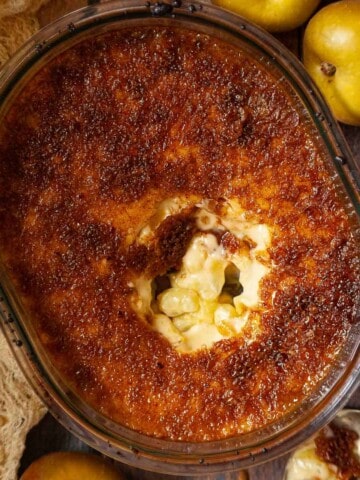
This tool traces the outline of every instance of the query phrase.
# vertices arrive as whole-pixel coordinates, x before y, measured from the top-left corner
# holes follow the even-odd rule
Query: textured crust
[[[355,321],[358,265],[347,218],[326,171],[315,136],[309,129],[305,114],[278,82],[246,55],[217,40],[183,30],[158,28],[102,35],[79,44],[52,61],[30,83],[19,96],[2,125],[0,140],[0,193],[1,251],[40,337],[60,372],[83,398],[113,420],[155,437],[183,440],[216,439],[260,428],[287,413],[310,392],[325,374],[345,340],[350,324]],[[237,198],[250,220],[270,225],[273,241],[269,251],[274,267],[261,284],[262,314],[260,336],[248,346],[245,334],[191,354],[180,354],[133,311],[129,299],[132,293],[128,283],[145,270],[158,275],[171,266],[181,249],[171,228],[163,227],[156,235],[159,254],[136,244],[136,236],[162,199],[181,195],[195,202],[202,199]]]

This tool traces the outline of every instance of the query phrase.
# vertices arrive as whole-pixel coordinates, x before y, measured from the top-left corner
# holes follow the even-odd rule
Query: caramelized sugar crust
[[[115,421],[149,435],[169,439],[198,441],[218,439],[263,427],[293,409],[325,375],[345,341],[350,324],[355,321],[359,267],[347,217],[324,164],[315,134],[311,132],[305,114],[278,81],[245,54],[218,40],[183,29],[159,27],[134,30],[125,29],[85,40],[52,60],[26,86],[8,111],[0,130],[0,237],[2,257],[41,341],[58,370],[82,398]],[[180,262],[194,229],[188,212],[168,218],[157,231],[152,245],[137,245],[137,232],[147,223],[161,200],[177,196],[194,200],[236,198],[250,220],[268,225],[273,235],[269,253],[274,267],[261,283],[261,332],[253,343],[247,342],[246,333],[190,354],[179,353],[132,310],[129,299],[133,291],[128,283],[140,274],[161,275]]]

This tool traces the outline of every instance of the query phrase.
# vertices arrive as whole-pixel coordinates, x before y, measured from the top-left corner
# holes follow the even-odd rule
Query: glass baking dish
[[[314,392],[292,412],[264,429],[240,436],[212,442],[177,442],[151,438],[114,423],[89,407],[69,389],[47,358],[34,331],[29,323],[5,270],[1,267],[1,299],[0,310],[3,329],[18,362],[34,389],[60,423],[92,447],[119,461],[141,468],[161,473],[188,475],[207,474],[235,470],[267,461],[285,453],[306,439],[330,420],[345,403],[358,384],[360,363],[359,348],[359,325],[352,325],[346,344],[330,372]],[[324,152],[324,159],[353,225],[353,233],[358,243],[360,234],[359,225],[360,208],[358,187],[360,174],[335,120],[299,61],[283,46],[271,36],[242,18],[208,4],[191,2],[153,3],[135,0],[90,6],[70,14],[41,30],[5,65],[0,74],[0,117],[4,114],[16,94],[32,75],[58,54],[79,41],[94,35],[131,25],[178,25],[217,37],[245,50],[264,64],[279,81],[285,82],[292,96],[297,97],[316,134]]]

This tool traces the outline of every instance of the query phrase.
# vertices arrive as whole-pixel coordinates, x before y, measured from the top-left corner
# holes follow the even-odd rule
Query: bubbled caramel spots
[[[315,439],[316,451],[317,456],[325,462],[336,466],[338,470],[338,477],[342,480],[349,480],[357,478],[360,476],[360,462],[354,452],[356,450],[355,445],[359,437],[356,432],[348,428],[338,426],[333,422],[322,430],[317,438]]]
[[[327,374],[346,340],[350,325],[357,320],[359,263],[347,216],[330,179],[320,141],[303,109],[287,88],[246,53],[213,37],[185,29],[155,26],[116,30],[81,41],[51,60],[27,82],[2,119],[0,129],[0,245],[2,259],[31,322],[57,370],[80,397],[104,415],[132,429],[158,438],[198,441],[218,439],[260,429],[287,414],[316,388],[317,383]],[[161,226],[154,226],[153,250],[140,234],[145,225],[151,225],[159,205],[166,199],[181,197],[186,205],[196,205],[207,199],[220,205],[228,199],[236,199],[244,213],[244,221],[270,227],[272,242],[264,260],[275,266],[260,282],[261,312],[254,312],[251,325],[259,325],[255,341],[250,329],[190,354],[179,354],[165,338],[137,313],[132,304],[138,276],[161,276],[180,263],[193,235],[193,222],[176,210]],[[218,239],[228,250],[255,248],[247,238],[237,241],[229,234]]]
[[[170,216],[159,226],[157,233],[158,241],[159,257],[162,264],[161,273],[165,273],[171,269],[179,269],[181,262],[192,237],[195,232],[195,224],[193,219],[187,215],[179,214],[178,215]]]

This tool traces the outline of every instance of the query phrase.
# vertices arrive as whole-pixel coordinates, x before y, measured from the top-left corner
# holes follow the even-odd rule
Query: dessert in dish
[[[181,27],[164,26],[121,28],[81,41],[48,61],[19,91],[4,114],[0,130],[0,246],[2,261],[32,326],[51,361],[73,391],[96,410],[120,424],[153,437],[184,441],[216,440],[260,429],[285,416],[313,391],[335,363],[356,315],[359,265],[350,222],[327,166],[328,159],[304,107],[286,83],[244,50],[209,35]]]
[[[306,478],[310,480],[348,480],[359,478],[360,472],[360,464],[359,435],[360,431],[359,420],[360,416],[359,411],[353,410],[342,410],[333,421],[312,438],[295,450],[288,462],[285,474],[285,480],[300,480]]]

